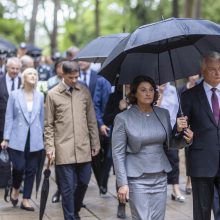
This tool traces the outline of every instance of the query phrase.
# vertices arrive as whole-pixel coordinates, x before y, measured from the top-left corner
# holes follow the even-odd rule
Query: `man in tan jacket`
[[[77,82],[79,75],[79,65],[75,62],[67,61],[63,63],[63,80],[59,84],[49,91],[46,99],[45,122],[45,143],[47,155],[50,160],[55,158],[56,166],[57,176],[62,197],[62,203],[65,220],[76,220],[80,219],[78,212],[79,212],[91,175],[91,157],[96,155],[99,151],[100,147],[98,131],[95,113],[90,93],[88,89],[83,85]]]

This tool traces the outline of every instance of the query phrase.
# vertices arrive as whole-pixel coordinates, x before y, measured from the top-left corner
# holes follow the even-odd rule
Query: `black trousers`
[[[15,189],[19,189],[21,184],[23,180],[23,174],[24,176],[24,181],[23,198],[26,199],[30,199],[31,197],[34,181],[34,180],[38,166],[40,157],[41,155],[41,151],[34,152],[30,152],[30,132],[28,132],[28,134],[27,138],[24,152],[12,149],[13,148],[8,148],[9,155],[12,162],[13,167],[12,172],[13,186]]]
[[[192,184],[193,198],[193,219],[196,220],[210,220],[211,218],[211,211],[213,204],[214,191],[214,187],[216,187],[216,192],[217,190],[218,195],[220,195],[220,177],[218,174],[217,176],[212,178],[201,177],[191,177]]]
[[[112,154],[110,141],[110,137],[102,136],[100,136],[100,140],[102,153],[101,164],[101,172],[100,185],[106,188],[108,183],[109,175],[112,165],[113,161],[112,160]]]
[[[63,209],[64,217],[65,220],[75,220],[75,219],[74,215],[80,211],[85,194],[91,177],[91,162],[86,162],[88,163],[70,164],[60,165],[56,165],[56,170],[59,184],[59,188],[61,192],[62,198],[62,205]]]

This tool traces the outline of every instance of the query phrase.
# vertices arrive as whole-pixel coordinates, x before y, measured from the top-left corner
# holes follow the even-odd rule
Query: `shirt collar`
[[[207,83],[208,82],[203,81],[203,86],[205,90],[205,92],[210,92],[213,87]],[[219,93],[220,91],[220,84],[219,84],[214,88],[216,88]]]
[[[61,84],[61,92],[65,91],[69,91],[70,87],[70,86],[65,83],[63,78],[60,84]],[[73,88],[74,89],[80,90],[80,87],[78,81]]]
[[[10,74],[6,73],[6,80],[8,81],[12,81],[12,78],[8,75]],[[14,79],[14,81],[15,81],[18,76],[17,75]]]

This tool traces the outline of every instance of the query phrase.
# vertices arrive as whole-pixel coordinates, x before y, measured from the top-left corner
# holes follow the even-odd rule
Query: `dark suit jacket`
[[[3,132],[4,129],[5,115],[7,104],[8,99],[9,95],[7,90],[6,79],[6,75],[0,77],[0,132]],[[19,81],[18,86],[19,88],[21,84],[21,80],[19,77]]]
[[[216,123],[210,106],[203,86],[203,81],[191,89],[187,90],[182,94],[181,99],[182,107],[184,115],[188,116],[188,122],[191,128],[194,133],[193,144],[189,147],[188,162],[187,167],[188,175],[194,177],[213,177],[216,175],[219,168],[219,160],[220,140],[219,142],[220,134],[220,123],[218,126]]]
[[[98,76],[96,71],[92,70],[91,69],[91,73],[89,85],[89,89],[91,93],[92,99],[94,96],[95,89],[96,85],[97,79]]]

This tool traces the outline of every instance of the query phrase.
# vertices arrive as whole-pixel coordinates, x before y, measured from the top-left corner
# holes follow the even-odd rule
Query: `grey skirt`
[[[166,205],[167,191],[167,174],[163,172],[159,173],[145,174],[137,178],[128,177],[129,193],[129,202],[132,216],[132,220],[164,220],[165,216]]]

